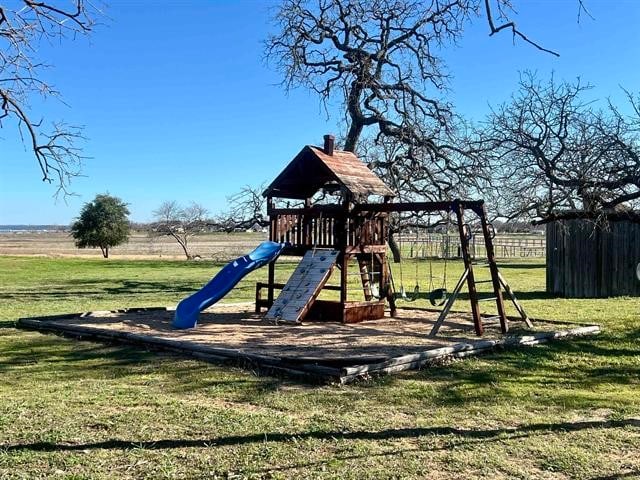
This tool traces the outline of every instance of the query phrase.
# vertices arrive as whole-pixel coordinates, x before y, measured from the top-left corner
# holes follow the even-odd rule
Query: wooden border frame
[[[239,350],[205,346],[199,343],[108,329],[65,324],[67,320],[89,316],[91,312],[27,318],[18,319],[16,326],[22,329],[53,333],[76,338],[100,342],[126,344],[191,356],[208,362],[239,365],[266,374],[286,375],[314,383],[331,383],[346,384],[365,378],[408,370],[412,370],[439,363],[451,358],[461,358],[490,352],[500,348],[512,348],[537,345],[546,342],[600,333],[600,327],[596,325],[578,325],[557,323],[571,328],[520,335],[507,335],[498,339],[478,340],[471,343],[461,342],[449,346],[429,349],[421,352],[392,357],[376,356],[349,357],[322,362],[317,358],[297,357],[276,357],[244,352]],[[165,307],[121,309],[113,312],[129,312],[159,310],[167,311]]]

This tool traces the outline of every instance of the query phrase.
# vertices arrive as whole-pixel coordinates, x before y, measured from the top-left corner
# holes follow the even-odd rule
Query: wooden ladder
[[[502,334],[507,333],[509,329],[508,319],[505,312],[503,290],[506,292],[522,319],[528,326],[532,327],[531,321],[523,309],[519,304],[513,292],[500,273],[496,262],[493,241],[495,234],[487,219],[486,209],[484,203],[479,211],[474,210],[480,220],[482,233],[487,255],[487,262],[478,264],[469,252],[469,242],[471,238],[471,230],[464,220],[464,210],[460,202],[456,201],[453,205],[459,232],[461,254],[465,269],[457,284],[440,314],[429,335],[435,336],[445,319],[466,281],[468,289],[475,332],[479,336],[484,333],[483,321],[499,320]],[[497,309],[497,315],[483,318],[480,312],[480,302],[495,301]],[[473,266],[485,266],[489,268],[490,280],[476,280]],[[476,287],[482,283],[491,283],[492,289],[492,296],[481,298]]]
[[[368,263],[364,259],[358,258],[359,267],[359,271],[363,288],[364,295],[365,301],[370,301],[374,297],[373,292],[372,284],[372,280],[370,276]]]

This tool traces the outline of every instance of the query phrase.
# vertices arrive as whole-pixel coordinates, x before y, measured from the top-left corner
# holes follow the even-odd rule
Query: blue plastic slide
[[[178,329],[195,328],[201,311],[217,302],[222,298],[245,276],[252,271],[273,261],[278,257],[285,245],[274,242],[268,241],[262,243],[250,254],[240,257],[226,265],[220,272],[199,291],[181,301],[178,305],[174,316],[173,327]]]

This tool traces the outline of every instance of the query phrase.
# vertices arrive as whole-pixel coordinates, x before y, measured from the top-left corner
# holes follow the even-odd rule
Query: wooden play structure
[[[459,256],[464,264],[464,272],[451,293],[445,292],[439,317],[431,332],[432,337],[437,333],[465,284],[468,288],[475,333],[482,336],[485,321],[498,320],[503,334],[509,329],[504,303],[505,294],[511,300],[523,321],[530,326],[530,321],[496,265],[492,240],[495,233],[487,218],[484,202],[461,200],[434,202],[415,202],[393,203],[394,193],[362,162],[351,152],[335,150],[333,136],[325,135],[323,147],[305,146],[266,189],[267,210],[270,220],[269,240],[288,244],[282,255],[296,255],[304,258],[286,284],[275,283],[276,262],[269,264],[268,281],[256,285],[255,309],[269,308],[265,318],[274,322],[297,323],[303,320],[328,320],[350,323],[383,318],[387,300],[393,317],[396,310],[393,281],[387,255],[387,243],[389,235],[389,215],[402,212],[431,213],[442,212],[454,220],[460,240]],[[473,214],[486,248],[486,259],[481,265],[489,269],[491,279],[478,281],[474,272],[479,265],[469,251],[472,228],[468,222]],[[351,268],[360,277],[364,300],[349,300],[349,277]],[[479,304],[484,301],[495,302],[498,315],[488,318],[482,317]],[[339,290],[339,300],[316,299],[323,289]],[[484,298],[477,292],[477,283],[491,283],[493,295]],[[339,286],[325,285],[335,268],[340,272]],[[283,201],[298,202],[296,207],[278,208]],[[276,299],[275,290],[281,291]]]

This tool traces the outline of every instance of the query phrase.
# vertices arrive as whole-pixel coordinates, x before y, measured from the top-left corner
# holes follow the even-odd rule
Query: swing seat
[[[408,301],[413,301],[417,300],[420,296],[420,289],[419,285],[416,285],[414,288],[413,293],[411,297],[407,298]]]
[[[430,292],[429,299],[430,303],[434,306],[441,306],[445,304],[447,297],[447,288],[439,288]]]
[[[399,293],[396,293],[396,298],[400,298],[404,300],[408,299],[407,298],[407,295],[403,285],[402,285]]]

